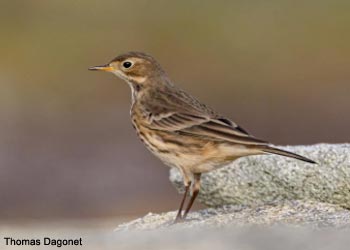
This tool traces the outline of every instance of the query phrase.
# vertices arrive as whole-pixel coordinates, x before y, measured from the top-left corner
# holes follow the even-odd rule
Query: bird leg
[[[186,185],[185,186],[185,192],[183,198],[181,202],[180,207],[177,214],[175,221],[176,222],[178,222],[182,220],[182,211],[187,195],[188,192],[190,188],[191,184],[191,182],[190,182]]]
[[[201,173],[196,173],[198,174],[194,174],[194,183],[192,189],[192,195],[190,200],[188,204],[184,214],[183,219],[185,219],[193,204],[199,192],[200,188],[200,183]]]

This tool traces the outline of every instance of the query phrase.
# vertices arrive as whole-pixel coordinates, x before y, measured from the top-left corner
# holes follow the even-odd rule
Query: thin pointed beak
[[[113,66],[112,68],[111,66],[107,64],[108,65],[96,66],[88,68],[88,70],[93,70],[104,71],[111,72],[113,70]]]

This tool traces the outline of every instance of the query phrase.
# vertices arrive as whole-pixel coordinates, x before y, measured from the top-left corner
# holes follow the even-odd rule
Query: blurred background
[[[234,120],[256,136],[280,145],[311,144],[323,142],[334,143],[349,142],[350,70],[350,1],[283,1],[279,0],[263,1],[135,1],[113,0],[107,1],[77,0],[25,1],[13,0],[0,2],[0,179],[0,221],[36,219],[43,220],[94,218],[127,218],[153,212],[176,210],[181,198],[168,181],[168,169],[145,149],[136,136],[129,119],[130,91],[126,84],[111,74],[86,71],[88,67],[106,63],[118,54],[132,50],[143,51],[151,54],[158,59],[175,83]]]

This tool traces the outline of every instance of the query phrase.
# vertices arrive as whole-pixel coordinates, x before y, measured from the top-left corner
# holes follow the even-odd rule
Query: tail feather
[[[271,147],[267,146],[260,149],[263,151],[263,152],[275,154],[288,157],[293,158],[306,162],[314,164],[316,164],[316,162],[303,156],[287,151]]]

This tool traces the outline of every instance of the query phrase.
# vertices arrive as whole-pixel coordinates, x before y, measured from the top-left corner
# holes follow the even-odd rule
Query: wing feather
[[[216,118],[212,118],[207,115],[196,115],[180,112],[173,112],[163,115],[152,115],[152,122],[148,125],[151,129],[188,134],[205,137],[210,140],[228,141],[229,142],[250,145],[265,145],[268,143],[252,136],[247,133],[233,122],[228,123],[229,120],[222,121],[223,118],[220,117]]]

